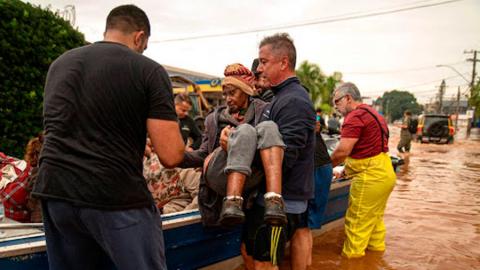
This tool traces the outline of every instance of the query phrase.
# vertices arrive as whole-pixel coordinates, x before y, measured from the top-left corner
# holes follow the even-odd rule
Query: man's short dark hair
[[[258,79],[259,75],[259,71],[258,73],[257,69],[259,65],[259,59],[257,58],[255,58],[252,63],[251,71],[254,73],[256,79]]]
[[[404,113],[409,116],[411,116],[412,115],[411,111],[407,110],[404,112]]]
[[[287,56],[289,63],[289,67],[291,71],[295,71],[296,59],[296,49],[294,45],[293,40],[288,33],[277,33],[277,34],[270,36],[265,37],[261,42],[259,48],[260,48],[266,45],[271,45],[274,52],[278,54],[282,54]]]
[[[149,20],[145,12],[141,9],[134,5],[123,5],[117,7],[110,11],[109,15],[107,16],[106,27],[106,31],[113,29],[119,30],[124,33],[129,34],[135,31],[144,31],[147,37],[151,36],[150,35],[150,25]]]
[[[183,102],[185,102],[189,104],[191,106],[193,106],[193,104],[191,100],[190,99],[189,95],[185,93],[180,93],[175,96],[174,101],[175,104],[179,104]]]

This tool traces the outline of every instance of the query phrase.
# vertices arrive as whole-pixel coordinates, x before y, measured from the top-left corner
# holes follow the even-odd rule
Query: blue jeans
[[[117,270],[157,269],[167,269],[164,252],[164,243],[161,225],[161,218],[158,210],[155,205],[143,208],[113,211],[79,207],[67,202],[54,200],[43,200],[42,204],[43,216],[47,246],[47,251],[50,270],[62,270],[66,269],[73,270],[105,269],[105,265],[113,264]]]
[[[314,199],[309,200],[308,207],[308,220],[309,228],[313,229],[317,229],[321,228],[328,198],[333,173],[331,164],[326,164],[316,168],[314,172],[315,188]]]

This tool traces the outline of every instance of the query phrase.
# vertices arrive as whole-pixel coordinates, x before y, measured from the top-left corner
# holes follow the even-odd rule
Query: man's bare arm
[[[332,164],[333,167],[337,166],[342,163],[345,159],[351,152],[354,146],[358,140],[358,138],[341,138],[341,139],[339,144],[334,151],[331,156]]]
[[[164,167],[169,168],[173,168],[177,166],[183,159],[184,155],[185,147],[182,136],[181,137],[179,126],[176,121],[156,119],[147,119],[147,129],[152,143],[160,161]]]

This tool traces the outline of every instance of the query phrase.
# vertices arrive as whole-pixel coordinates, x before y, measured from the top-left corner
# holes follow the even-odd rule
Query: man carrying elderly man
[[[259,99],[250,98],[255,94],[254,87],[254,74],[247,68],[240,64],[233,64],[226,67],[224,74],[225,78],[222,83],[223,93],[227,106],[220,106],[207,116],[205,123],[205,131],[200,149],[190,152],[185,152],[184,160],[180,167],[204,167],[204,172],[200,183],[199,198],[199,207],[202,214],[202,220],[205,225],[214,225],[233,226],[244,222],[245,216],[243,209],[249,196],[264,178],[266,182],[266,192],[264,196],[265,208],[264,222],[273,225],[282,225],[287,222],[284,210],[284,203],[281,195],[283,154],[285,145],[282,140],[276,124],[271,121],[260,122],[266,103]]]

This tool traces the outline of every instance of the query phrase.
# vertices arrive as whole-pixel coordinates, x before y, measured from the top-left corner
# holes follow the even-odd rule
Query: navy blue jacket
[[[273,120],[278,126],[284,142],[287,147],[285,151],[283,163],[282,196],[288,200],[307,200],[313,198],[314,190],[314,161],[315,139],[315,110],[307,92],[296,77],[291,77],[272,89],[275,95],[270,105],[265,108],[263,120]]]

